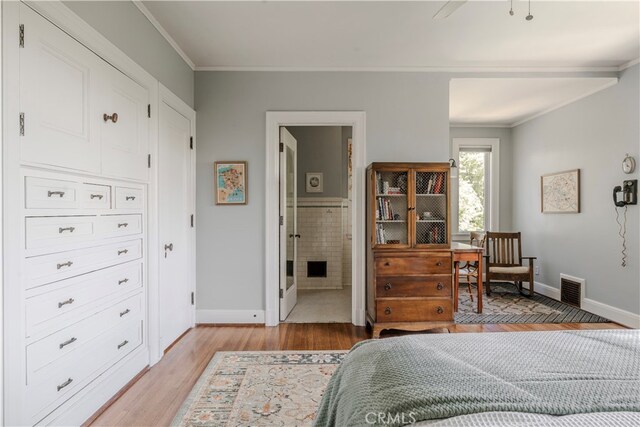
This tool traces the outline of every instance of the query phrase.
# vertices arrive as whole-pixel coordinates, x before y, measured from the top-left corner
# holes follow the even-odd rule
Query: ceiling
[[[640,10],[638,1],[533,1],[531,8],[534,19],[526,22],[527,2],[514,0],[515,17],[508,16],[509,1],[497,1],[469,1],[447,19],[435,20],[431,18],[445,2],[437,1],[388,2],[266,1],[146,1],[137,3],[150,19],[195,69],[208,70],[279,70],[283,69],[316,70],[394,70],[523,68],[589,69],[604,67],[613,69],[640,57]]]
[[[450,83],[450,125],[498,126],[511,127],[568,104],[617,83],[617,78],[466,78],[462,79],[452,79]]]

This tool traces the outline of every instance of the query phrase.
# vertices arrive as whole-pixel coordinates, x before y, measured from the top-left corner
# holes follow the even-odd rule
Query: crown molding
[[[592,67],[585,67],[531,66],[527,67],[513,66],[489,66],[485,67],[475,66],[409,66],[405,67],[401,66],[385,67],[316,67],[294,66],[196,66],[193,71],[250,71],[273,72],[428,72],[441,73],[445,72],[452,73],[520,73],[579,72],[620,72],[620,66]]]
[[[153,15],[146,7],[141,0],[131,0],[132,2],[149,21],[164,38],[193,71],[195,71],[196,67],[193,61],[189,57],[181,48],[178,44],[157,20]]]
[[[450,128],[502,128],[509,129],[513,126],[509,124],[499,123],[494,124],[490,123],[475,124],[471,123],[462,123],[450,122]]]
[[[622,71],[624,70],[640,63],[640,58],[637,58],[621,65],[618,67],[618,71]]]

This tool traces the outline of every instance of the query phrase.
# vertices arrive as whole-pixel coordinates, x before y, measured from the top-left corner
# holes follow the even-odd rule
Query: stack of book
[[[386,242],[385,232],[384,228],[382,224],[376,224],[376,243],[381,244],[385,244]]]
[[[392,206],[389,200],[385,198],[378,198],[377,214],[376,215],[378,220],[392,220],[394,219]]]
[[[444,194],[445,186],[444,179],[445,181],[445,174],[441,173],[436,174],[431,174],[431,175],[427,184],[426,194]]]

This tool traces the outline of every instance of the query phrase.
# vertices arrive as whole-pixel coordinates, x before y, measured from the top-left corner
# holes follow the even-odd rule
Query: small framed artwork
[[[541,178],[541,213],[580,213],[580,169],[573,170],[543,175]]]
[[[216,205],[247,205],[247,161],[219,161],[214,163],[215,185],[216,199],[215,201]]]
[[[306,173],[306,193],[323,193],[323,173],[313,172],[315,173]]]

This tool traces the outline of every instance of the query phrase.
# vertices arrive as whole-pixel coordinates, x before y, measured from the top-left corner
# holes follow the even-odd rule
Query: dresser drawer
[[[142,258],[142,243],[139,239],[112,244],[27,258],[25,262],[26,278],[26,285],[27,289],[86,273],[107,267]]]
[[[99,231],[99,235],[102,237],[114,237],[140,234],[142,231],[142,215],[138,214],[133,215],[106,215],[100,218]]]
[[[61,281],[47,286],[48,290],[44,293],[27,298],[25,303],[26,329],[27,336],[31,336],[42,331],[50,331],[62,329],[77,321],[78,313],[85,312],[102,300],[141,288],[142,284],[142,264],[138,262],[133,262]]]
[[[26,234],[26,249],[33,249],[59,246],[64,244],[77,243],[91,240],[96,237],[97,222],[98,218],[94,216],[62,216],[58,217],[27,217],[25,226]]]
[[[115,209],[141,209],[143,206],[143,191],[140,189],[116,186],[115,189]]]
[[[25,206],[27,209],[38,208],[47,209],[45,208],[53,209],[78,208],[78,184],[74,182],[70,181],[30,177],[25,177]]]
[[[103,209],[111,209],[111,186],[106,185],[89,184],[85,183],[80,186],[80,206],[84,208]]]
[[[57,406],[81,389],[103,372],[142,344],[142,322],[138,320],[132,320],[107,332],[102,336],[83,348],[50,364],[32,376],[31,380],[27,385],[26,392],[29,397],[26,404],[31,425],[36,423]]]
[[[440,276],[408,277],[386,277],[384,276],[376,278],[376,297],[449,297],[453,294],[451,285],[452,279],[450,275],[442,275]]]
[[[377,317],[376,322],[410,322],[433,321],[453,321],[453,310],[451,298],[413,299],[400,299],[386,298],[384,299],[376,299],[376,313]]]
[[[451,274],[452,270],[451,254],[445,253],[441,254],[431,254],[427,256],[393,257],[380,257],[375,259],[376,274],[383,276],[420,275],[437,274]]]

